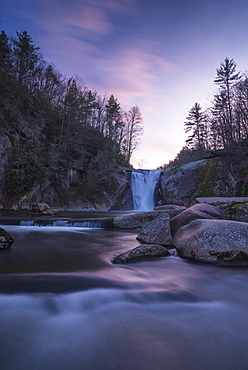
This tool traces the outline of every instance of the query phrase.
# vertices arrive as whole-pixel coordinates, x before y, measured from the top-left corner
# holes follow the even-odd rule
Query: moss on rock
[[[236,182],[228,166],[220,160],[212,159],[207,159],[205,160],[197,161],[165,170],[161,180],[161,185],[164,204],[172,203],[182,205],[189,206],[195,203],[195,198],[199,197],[236,196]]]

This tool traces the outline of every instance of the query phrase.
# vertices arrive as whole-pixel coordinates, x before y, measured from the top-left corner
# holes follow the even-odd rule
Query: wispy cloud
[[[116,54],[109,57],[102,58],[100,61],[102,71],[105,72],[106,80],[106,85],[119,86],[128,94],[131,93],[142,95],[150,94],[153,85],[160,77],[161,72],[171,72],[175,69],[174,65],[165,59],[157,55],[151,54],[148,52],[138,50],[140,49],[124,48],[119,50]]]
[[[107,14],[104,10],[99,7],[91,6],[87,4],[77,2],[76,4],[66,3],[59,1],[50,1],[44,8],[44,16],[41,15],[38,20],[42,27],[47,30],[48,33],[52,32],[51,36],[54,37],[53,32],[59,31],[62,35],[66,33],[72,36],[78,36],[79,31],[81,31],[81,37],[85,36],[90,37],[91,33],[93,37],[94,34],[103,35],[107,34],[111,32],[112,26]],[[32,16],[37,17],[36,13]],[[84,34],[85,30],[88,33]]]
[[[70,69],[70,65],[79,65],[83,66],[85,61],[92,57],[90,64],[93,69],[97,65],[96,60],[93,60],[97,54],[104,55],[103,47],[112,42],[118,27],[118,20],[116,25],[116,19],[120,16],[133,14],[138,8],[138,0],[71,0],[70,2],[61,0],[56,0],[44,1],[42,8],[40,0],[32,0],[32,4],[29,0],[22,0],[22,7],[15,2],[18,0],[9,0],[12,5],[17,5],[16,12],[21,16],[36,25],[41,31],[38,41],[43,51],[50,56],[55,55],[55,65],[60,61],[64,64],[68,61],[68,69]]]
[[[135,8],[137,11],[137,0],[131,0],[71,0],[70,2],[61,0],[52,0],[43,2],[42,7],[40,0],[33,0],[30,5],[30,0],[22,0],[22,7],[17,6],[18,12],[22,12],[25,17],[31,19],[49,32],[56,30],[65,33],[72,32],[74,30],[88,31],[91,33],[86,33],[87,37],[98,35],[105,35],[113,31],[112,20],[113,15],[132,14]],[[12,0],[13,6],[16,0]]]
[[[84,1],[93,6],[100,7],[113,13],[116,13],[123,12],[127,14],[131,14],[139,9],[139,1],[137,0],[85,0],[87,1]],[[80,2],[80,0],[75,1]]]
[[[152,110],[155,105],[150,96],[154,96],[154,101],[161,92],[160,82],[163,77],[174,72],[176,68],[171,62],[154,51],[157,47],[154,42],[137,38],[123,40],[121,44],[114,43],[115,33],[119,31],[118,17],[124,14],[128,17],[133,16],[139,12],[140,0],[73,0],[69,2],[61,0],[44,1],[44,7],[40,7],[40,0],[33,0],[31,5],[29,0],[23,0],[23,10],[27,11],[25,16],[37,24],[42,31],[38,41],[41,48],[49,62],[54,62],[56,66],[68,75],[79,74],[89,86],[107,94],[114,93],[122,101],[127,103],[135,97],[138,105],[140,99],[146,102],[146,108]],[[39,12],[36,11],[39,3]]]

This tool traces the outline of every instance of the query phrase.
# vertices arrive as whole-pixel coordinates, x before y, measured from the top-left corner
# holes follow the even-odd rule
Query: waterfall
[[[155,190],[162,170],[132,170],[131,185],[134,207],[135,210],[148,211],[153,210],[155,205]]]

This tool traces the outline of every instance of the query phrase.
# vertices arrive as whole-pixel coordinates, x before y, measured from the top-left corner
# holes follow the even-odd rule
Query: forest
[[[124,111],[114,95],[106,96],[86,86],[81,78],[63,76],[55,66],[46,62],[43,57],[39,47],[35,45],[30,35],[25,31],[17,32],[14,37],[8,36],[5,31],[1,31],[0,38],[0,138],[7,137],[11,144],[9,149],[1,153],[2,158],[7,157],[5,164],[5,177],[4,194],[18,193],[28,190],[36,183],[45,178],[49,178],[50,182],[59,183],[68,168],[75,168],[81,171],[85,192],[90,192],[92,188],[96,189],[103,189],[108,186],[109,173],[117,166],[131,167],[130,160],[133,152],[138,146],[143,130],[142,116],[138,106],[134,106],[128,111]]]
[[[87,87],[80,77],[69,77],[62,75],[54,65],[45,62],[39,47],[35,45],[30,35],[24,30],[11,37],[1,30],[0,37],[0,128],[1,150],[0,192],[2,196],[24,193],[32,188],[36,184],[47,182],[61,186],[70,169],[75,169],[80,175],[80,184],[86,194],[95,198],[104,191],[108,192],[113,184],[111,176],[118,166],[132,168],[130,162],[133,152],[139,145],[143,131],[143,121],[141,112],[138,106],[133,106],[127,111],[123,110],[117,98],[113,95],[107,96]],[[185,145],[173,160],[163,167],[179,165],[196,160],[224,155],[232,155],[238,152],[248,154],[248,74],[237,71],[237,65],[233,59],[225,58],[217,69],[214,81],[218,88],[212,100],[204,110],[198,101],[190,109],[184,123],[184,129],[188,136]]]
[[[182,164],[196,160],[223,155],[233,155],[234,152],[239,153],[245,153],[248,149],[248,74],[237,71],[237,67],[235,59],[225,58],[216,71],[216,76],[213,81],[219,87],[208,107],[204,111],[200,104],[196,102],[189,111],[184,124],[185,131],[188,135],[186,141],[186,145],[177,155],[174,161],[170,161],[169,166]]]

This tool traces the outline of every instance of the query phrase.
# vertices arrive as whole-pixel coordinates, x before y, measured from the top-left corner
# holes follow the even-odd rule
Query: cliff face
[[[6,134],[2,134],[1,136],[0,134],[0,199],[3,195],[3,190],[5,182],[5,169],[8,163],[9,158],[12,152],[12,146],[11,142],[9,138]]]
[[[10,101],[7,114],[0,105],[0,118],[2,126],[0,133],[0,208],[7,209],[24,209],[31,210],[34,203],[46,203],[51,207],[60,210],[108,210],[115,204],[119,196],[129,184],[126,178],[126,172],[122,168],[126,163],[115,148],[114,143],[104,136],[96,129],[88,125],[81,126],[76,133],[72,130],[61,142],[55,142],[54,135],[56,115],[54,121],[44,118],[40,113],[32,114],[23,108],[24,113],[19,109],[14,109],[14,102]]]
[[[129,184],[126,178],[126,172],[121,168],[117,167],[110,175],[108,188],[102,189],[102,191],[92,189],[90,194],[85,191],[84,180],[81,171],[72,168],[67,170],[67,175],[60,179],[60,183],[52,183],[48,177],[44,179],[33,187],[29,191],[17,194],[11,194],[3,196],[1,200],[1,208],[17,210],[15,209],[31,210],[34,203],[47,203],[51,207],[60,210],[70,210],[74,211],[91,210],[109,210],[116,202],[121,192],[121,195]],[[101,181],[101,174],[95,174],[98,176]]]
[[[187,206],[187,207],[195,203],[195,199],[199,197],[222,197],[247,196],[248,191],[246,173],[248,174],[248,170],[245,169],[247,164],[245,160],[243,160],[235,164],[227,158],[217,158],[213,159],[209,159],[192,162],[187,164],[166,169],[162,175],[160,185],[164,204],[175,204]]]
[[[123,172],[119,167],[129,167],[128,146],[128,140],[124,140],[124,134],[129,135],[122,127],[120,118],[122,111],[117,99],[112,95],[107,99],[95,91],[90,90],[76,79],[64,77],[56,70],[42,59],[41,54],[32,53],[36,48],[32,45],[32,40],[26,32],[21,32],[17,43],[2,33],[2,51],[7,53],[0,62],[0,207],[6,209],[31,209],[33,204],[38,202],[47,203],[52,207],[61,210],[110,209],[115,202],[119,193],[128,183]],[[18,67],[19,64],[18,55],[26,55],[24,73],[20,79]],[[21,50],[16,52],[16,44]],[[36,60],[37,64],[28,62]]]
[[[24,209],[31,210],[34,203],[47,203],[51,207],[60,210],[105,210],[116,209],[128,210],[133,209],[132,197],[130,187],[130,170],[113,164],[111,168],[106,164],[103,172],[104,161],[100,162],[100,167],[92,170],[90,179],[92,186],[87,185],[87,174],[83,169],[80,161],[71,161],[71,167],[64,169],[63,175],[57,176],[55,182],[53,176],[43,176],[42,181],[37,181],[29,190],[13,194],[7,192],[3,194],[8,166],[13,150],[13,141],[6,135],[1,135],[0,140],[1,157],[0,162],[0,190],[1,198],[0,203],[3,209]],[[248,156],[239,154],[232,157],[225,157],[196,161],[183,165],[165,169],[162,174],[156,190],[160,197],[160,203],[182,205],[188,207],[196,202],[196,198],[205,197],[248,197]]]

